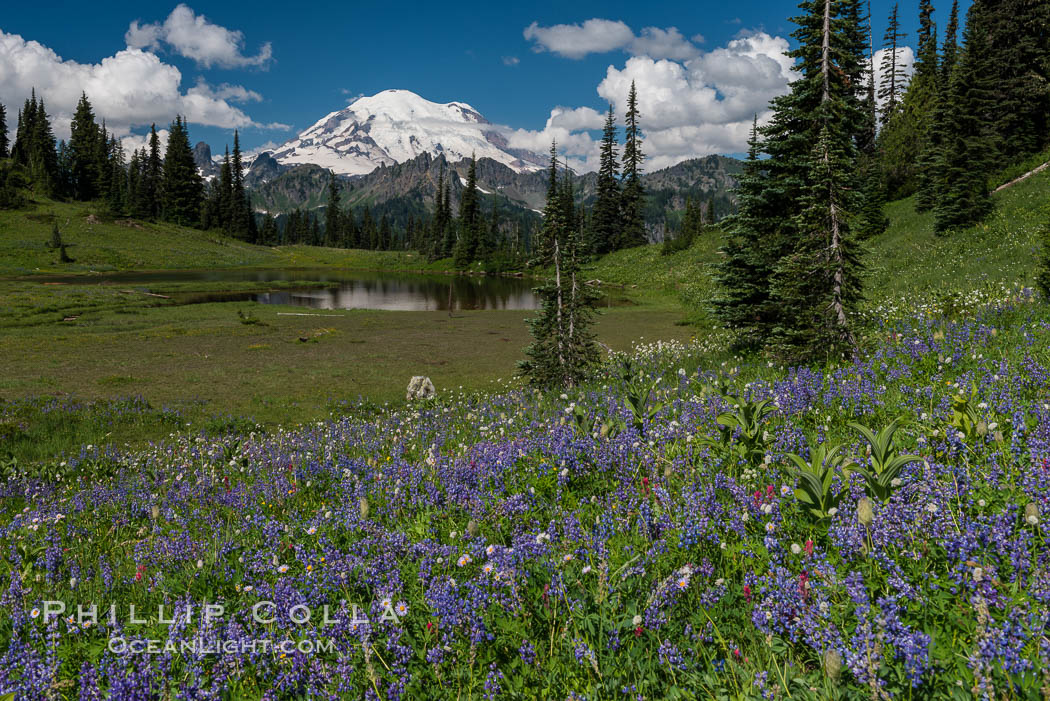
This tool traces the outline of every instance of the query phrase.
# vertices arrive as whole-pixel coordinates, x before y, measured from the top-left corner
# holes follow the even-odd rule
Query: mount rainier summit
[[[406,162],[424,153],[434,156],[444,155],[449,162],[456,162],[475,155],[479,158],[490,158],[520,173],[543,169],[546,163],[543,157],[526,150],[511,148],[503,135],[475,109],[463,102],[433,103],[408,90],[387,90],[372,96],[359,98],[344,109],[330,113],[294,138],[273,151],[273,158],[283,166],[314,164],[331,170],[340,175],[364,175],[381,166]]]

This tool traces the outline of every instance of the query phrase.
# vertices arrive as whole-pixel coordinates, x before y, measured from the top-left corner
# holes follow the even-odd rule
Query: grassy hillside
[[[245,267],[290,268],[311,268],[333,266],[362,269],[407,270],[445,270],[452,267],[449,261],[428,262],[414,253],[349,250],[304,246],[265,247],[251,245],[213,231],[203,231],[169,224],[102,218],[93,204],[44,201],[23,210],[0,211],[0,276],[22,275],[38,273],[75,273],[95,271]],[[49,248],[52,226],[56,220],[73,263],[60,264],[58,253]]]
[[[1016,284],[1031,285],[1037,265],[1038,233],[1050,216],[1050,171],[1044,171],[993,195],[996,209],[985,224],[944,237],[934,235],[932,213],[916,213],[913,197],[890,203],[886,210],[891,224],[884,233],[866,243],[866,313],[893,315],[913,306],[920,298],[945,307],[973,304]],[[668,256],[661,255],[659,244],[615,252],[586,267],[587,277],[618,285],[636,286],[636,294],[662,299],[666,304],[680,304],[689,308],[694,319],[703,319],[708,302],[717,291],[712,276],[721,243],[721,231],[712,228],[688,250]]]

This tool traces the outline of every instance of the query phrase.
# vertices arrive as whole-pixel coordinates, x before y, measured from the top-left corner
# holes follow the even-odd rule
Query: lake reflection
[[[518,278],[478,277],[460,277],[398,276],[394,277],[344,280],[330,287],[310,289],[285,289],[253,294],[250,298],[262,304],[294,305],[319,309],[366,309],[420,311],[459,310],[522,310],[535,309],[539,302],[532,290],[534,282]]]
[[[211,269],[213,270],[122,272],[74,276],[44,275],[24,279],[39,283],[90,284],[125,286],[144,292],[160,290],[165,298],[179,305],[206,303],[255,301],[262,304],[300,306],[315,309],[364,309],[418,311],[474,310],[530,310],[538,308],[539,300],[532,290],[540,282],[529,278],[397,273],[347,270],[318,269]],[[600,297],[599,306],[619,306],[631,303],[620,294],[607,292]],[[244,291],[245,282],[255,287],[254,291]],[[264,290],[268,283],[282,283],[269,290]],[[196,282],[209,283],[202,288],[194,289]],[[223,283],[229,283],[230,287],[223,290]]]

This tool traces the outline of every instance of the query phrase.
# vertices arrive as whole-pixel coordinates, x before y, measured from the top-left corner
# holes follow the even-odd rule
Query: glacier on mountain
[[[469,157],[490,158],[518,172],[536,171],[545,167],[545,159],[534,153],[509,147],[499,130],[468,104],[459,101],[442,104],[431,102],[408,90],[387,90],[370,97],[361,97],[342,110],[330,113],[293,139],[274,150],[273,158],[282,165],[314,164],[332,170],[339,175],[363,175],[383,166],[408,161],[427,151],[434,157],[442,154],[452,163]]]

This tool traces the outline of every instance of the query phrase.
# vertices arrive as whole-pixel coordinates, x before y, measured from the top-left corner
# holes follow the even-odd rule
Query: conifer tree
[[[31,92],[31,97],[25,100],[23,107],[18,113],[14,144],[11,150],[11,157],[18,164],[28,168],[30,159],[31,141],[36,115],[35,87]]]
[[[271,215],[267,213],[264,217],[260,233],[260,244],[273,246],[279,244],[279,233],[277,227],[275,218]]]
[[[750,226],[744,228],[734,250],[729,248],[720,277],[723,281],[723,302],[715,308],[723,319],[738,320],[746,326],[737,332],[744,344],[755,339],[774,344],[781,357],[793,362],[851,353],[854,344],[849,315],[860,299],[859,265],[856,238],[856,214],[863,206],[857,164],[866,126],[862,102],[865,32],[851,3],[828,0],[807,0],[800,5],[801,15],[793,20],[799,27],[793,34],[800,46],[791,52],[801,77],[792,83],[790,93],[773,101],[773,120],[760,131],[765,137],[762,148],[770,157],[761,163],[764,174],[754,187],[761,207],[741,204],[742,212],[774,213],[769,219],[760,218],[761,243],[749,247]],[[750,248],[754,259],[739,250]]]
[[[141,176],[141,158],[139,149],[134,149],[128,163],[126,178],[126,211],[129,216],[136,216],[135,206],[138,201],[140,180]]]
[[[310,222],[309,245],[317,246],[321,244],[321,236],[318,218],[316,215],[310,215]]]
[[[163,218],[174,223],[187,226],[195,226],[199,221],[203,196],[203,185],[197,169],[185,124],[180,115],[171,125],[166,152],[163,162],[161,184],[161,210]]]
[[[50,195],[61,194],[61,177],[55,140],[43,99],[37,100],[34,89],[19,115],[15,142],[11,155],[15,162],[23,167],[30,180],[44,193]]]
[[[643,155],[637,103],[637,94],[634,81],[632,81],[627,100],[627,108],[625,118],[625,142],[623,154],[621,208],[621,220],[620,237],[616,248],[632,247],[645,244],[647,240],[644,217],[645,201],[646,194],[641,181]]]
[[[992,207],[987,181],[994,159],[993,113],[994,107],[992,59],[987,46],[987,36],[981,23],[975,20],[975,6],[971,6],[964,32],[964,44],[962,53],[952,72],[945,103],[937,164],[940,191],[934,208],[936,233],[943,234],[974,225],[988,214]]]
[[[666,231],[661,253],[667,255],[688,249],[700,235],[703,229],[703,204],[697,199],[687,195],[680,230],[672,235],[671,231]]]
[[[928,122],[923,143],[917,159],[916,192],[915,206],[917,211],[928,211],[933,209],[941,193],[944,182],[941,157],[947,135],[950,101],[950,81],[954,68],[957,54],[958,0],[953,0],[941,52],[941,58],[935,72],[928,80],[929,92]]]
[[[374,248],[374,244],[377,237],[377,231],[370,207],[364,206],[363,210],[360,229],[360,238],[361,248],[370,249]]]
[[[549,172],[548,197],[544,210],[544,220],[535,263],[550,269],[550,276],[536,292],[541,301],[539,316],[526,320],[534,340],[525,350],[526,359],[519,363],[519,372],[534,386],[546,388],[571,388],[584,379],[598,360],[598,350],[590,329],[595,314],[596,294],[583,283],[580,266],[581,231],[571,228],[565,214],[573,207],[568,171],[564,183],[558,180],[556,146],[552,144],[552,158]]]
[[[936,74],[938,57],[937,52],[937,35],[936,26],[932,18],[934,9],[931,0],[919,0],[919,16],[918,45],[916,59],[914,67],[914,79],[931,79]]]
[[[468,171],[467,182],[461,195],[458,218],[459,236],[454,249],[453,255],[456,267],[465,268],[476,260],[479,246],[482,222],[476,172],[476,158],[472,155]]]
[[[216,217],[216,223],[228,234],[232,234],[233,210],[233,175],[228,145],[224,150],[224,155],[218,178],[214,182],[214,193],[215,203],[213,207]]]
[[[45,107],[43,97],[38,102],[37,112],[31,137],[32,148],[30,164],[30,174],[43,187],[44,191],[50,194],[61,194],[60,179],[54,134]]]
[[[9,146],[8,127],[6,121],[6,110],[3,104],[0,102],[0,159],[9,157]]]
[[[433,260],[443,257],[444,229],[444,170],[443,163],[438,173],[438,178],[435,189],[434,204],[434,214],[430,222],[428,249],[428,257]]]
[[[71,133],[68,144],[69,154],[69,164],[73,198],[83,201],[94,199],[98,194],[96,179],[97,173],[99,129],[90,102],[83,92],[75,110],[70,127]]]
[[[377,250],[391,250],[394,248],[393,243],[393,234],[388,214],[384,212],[380,220],[378,231],[378,241]]]
[[[863,80],[864,90],[860,96],[862,107],[862,124],[857,140],[859,155],[858,167],[863,195],[863,205],[858,214],[857,234],[860,239],[872,238],[883,232],[889,224],[884,212],[886,189],[883,170],[884,164],[880,162],[878,147],[878,129],[873,42],[870,32],[870,1],[866,17],[861,17],[860,0],[850,0],[844,4],[845,36],[849,55],[867,57],[848,78],[858,84]]]
[[[967,24],[979,24],[986,52],[991,58],[986,65],[990,73],[989,86],[992,91],[991,115],[992,130],[996,137],[996,167],[1003,167],[1027,155],[1040,152],[1050,144],[1050,20],[1050,3],[1045,0],[978,0],[973,3]]]
[[[617,130],[613,105],[610,104],[604,126],[600,150],[600,162],[597,175],[596,196],[591,219],[591,252],[601,255],[610,252],[618,245],[621,222],[620,206],[619,172],[617,158]]]
[[[893,116],[897,113],[906,84],[907,78],[900,60],[900,55],[903,48],[903,40],[907,35],[900,31],[900,26],[898,18],[898,4],[895,3],[890,13],[888,25],[884,38],[884,53],[881,68],[883,75],[878,95],[883,102],[881,119],[883,125],[887,124]]]
[[[491,261],[495,255],[500,246],[500,227],[499,204],[498,198],[493,197],[491,201],[491,207],[488,221],[479,225],[482,233],[478,253],[478,258],[483,261]]]
[[[939,82],[936,28],[932,19],[933,8],[930,0],[920,0],[918,50],[913,75],[901,101],[900,109],[895,119],[885,126],[880,135],[881,158],[886,190],[890,198],[901,198],[918,191],[921,202],[917,207],[930,208],[932,200],[926,201],[931,166],[928,162],[923,166],[923,160],[929,161],[928,151],[932,128],[932,122]]]
[[[334,172],[330,170],[327,191],[327,199],[325,215],[325,225],[326,245],[332,247],[338,246],[342,240],[342,233],[339,185]]]
[[[107,206],[111,215],[118,216],[124,214],[127,208],[127,169],[123,147],[114,135],[109,138],[108,153],[108,161],[106,165],[109,174],[107,188]]]
[[[239,143],[239,132],[235,129],[234,138],[234,145],[230,163],[232,179],[230,199],[231,213],[231,227],[233,234],[249,242],[254,244],[254,223],[249,196],[244,185],[244,172],[242,155]]]
[[[159,218],[160,214],[160,199],[163,162],[160,152],[159,136],[154,123],[151,127],[148,143],[148,150],[144,149],[140,157],[140,173],[135,204],[135,217],[151,220]]]
[[[359,232],[356,219],[352,209],[349,205],[343,210],[341,210],[340,223],[342,230],[342,241],[341,246],[345,248],[350,248],[359,247]]]
[[[946,25],[945,39],[942,48],[939,66],[941,85],[947,86],[956,63],[958,52],[958,0],[953,0],[949,15],[949,19]]]
[[[725,240],[715,274],[720,291],[714,302],[714,312],[720,323],[734,333],[734,346],[741,349],[756,349],[765,344],[770,337],[776,318],[776,309],[770,297],[770,282],[779,251],[772,246],[773,240],[765,234],[776,230],[771,226],[776,208],[771,205],[769,197],[773,192],[768,181],[769,175],[758,158],[761,148],[756,116],[748,143],[750,150],[737,186],[738,212],[727,221]]]

